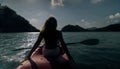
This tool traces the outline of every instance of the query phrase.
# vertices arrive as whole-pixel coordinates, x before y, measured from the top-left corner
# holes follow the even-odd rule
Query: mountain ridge
[[[67,25],[62,28],[61,31],[66,32],[120,32],[120,22],[119,22],[115,24],[111,24],[109,25],[104,27],[98,28],[95,27],[86,29],[78,25]],[[76,27],[76,26],[77,26],[78,27]],[[76,29],[77,28],[77,31]]]
[[[39,30],[37,29],[29,23],[30,22],[23,17],[19,15],[12,9],[7,6],[0,6],[0,32],[39,32]]]

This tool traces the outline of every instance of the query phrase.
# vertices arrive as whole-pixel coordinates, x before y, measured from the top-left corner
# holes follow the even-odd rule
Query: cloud
[[[26,0],[27,2],[33,4],[31,3],[36,3],[38,1],[36,0]]]
[[[115,22],[120,22],[120,13],[118,11],[118,13],[110,15],[107,17],[108,21],[108,22],[112,22],[117,23]]]
[[[120,18],[120,13],[119,12],[113,15],[111,15],[110,14],[109,19],[115,19]]]
[[[104,27],[105,24],[100,23],[103,21],[100,21],[90,20],[88,19],[84,18],[79,21],[81,22],[76,22],[77,25],[79,25],[84,28],[92,28],[96,27],[97,28]]]
[[[42,23],[43,23],[40,19],[36,18],[32,18],[28,19],[30,21],[30,25],[31,24],[38,29],[41,29],[42,27]]]
[[[96,27],[96,23],[97,24],[95,21],[89,21],[85,19],[81,19],[80,23],[78,22],[81,27],[87,28]]]
[[[64,6],[63,1],[64,0],[51,0],[51,5],[52,7],[57,6]]]
[[[91,0],[89,1],[93,4],[97,4],[103,2],[103,0]]]
[[[81,22],[85,22],[85,19],[82,19]]]
[[[34,18],[31,18],[30,21],[30,23],[38,23],[39,22],[38,19]]]

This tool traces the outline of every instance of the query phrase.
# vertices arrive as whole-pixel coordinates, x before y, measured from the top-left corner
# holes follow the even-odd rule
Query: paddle
[[[66,45],[78,44],[91,45],[96,45],[100,42],[99,41],[98,39],[89,39],[79,42],[66,43]],[[21,48],[12,50],[12,51],[16,51],[26,49],[31,49],[31,47],[29,48]]]
[[[66,43],[67,45],[78,44],[91,45],[96,45],[100,42],[99,41],[98,39],[89,39],[79,42]]]

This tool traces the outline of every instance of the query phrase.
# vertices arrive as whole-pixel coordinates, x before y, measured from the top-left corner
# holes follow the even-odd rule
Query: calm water
[[[66,43],[73,42],[80,42],[87,39],[91,39],[92,38],[101,40],[99,41],[101,42],[97,45],[95,45],[89,46],[90,45],[79,44],[69,45],[68,47],[72,56],[75,61],[77,66],[82,69],[120,69],[120,32],[80,32],[78,33],[63,33],[64,38]],[[20,61],[22,61],[26,55],[27,54],[28,54],[30,49],[20,49],[23,48],[31,48],[35,42],[39,33],[35,33],[31,32],[32,33],[0,33],[0,69],[14,69],[19,65]],[[21,50],[16,50],[19,49]]]

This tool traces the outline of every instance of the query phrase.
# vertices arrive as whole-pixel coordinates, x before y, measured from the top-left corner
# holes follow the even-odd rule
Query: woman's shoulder
[[[62,32],[59,30],[57,30],[57,32],[58,36],[62,36]]]
[[[63,33],[59,30],[57,30],[57,33],[60,33],[58,34]]]
[[[44,31],[40,31],[40,35],[43,36],[45,32]]]

